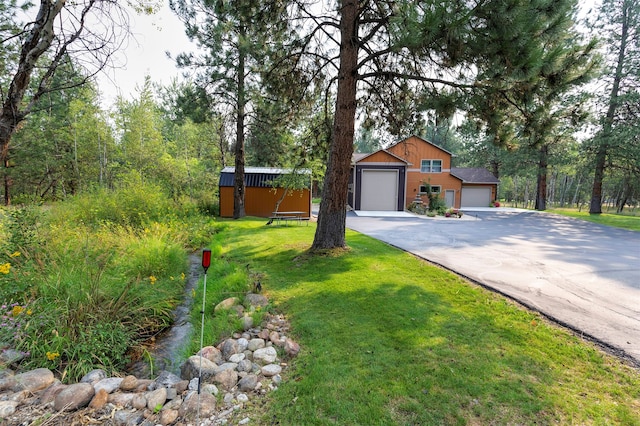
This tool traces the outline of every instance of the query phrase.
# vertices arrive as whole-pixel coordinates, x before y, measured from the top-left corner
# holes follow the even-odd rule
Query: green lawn
[[[640,216],[625,214],[613,214],[609,213],[595,214],[591,214],[586,211],[579,211],[575,209],[565,209],[555,208],[549,210],[550,212],[581,219],[597,223],[604,225],[637,231],[640,231]]]
[[[496,295],[414,257],[368,237],[350,231],[346,234],[350,250],[325,256],[309,256],[306,252],[312,241],[316,226],[264,226],[264,219],[229,220],[213,244],[222,247],[222,258],[262,274],[262,283],[276,310],[288,316],[292,326],[291,336],[301,344],[302,352],[293,360],[278,391],[270,393],[266,404],[255,407],[258,424],[304,425],[511,425],[515,424],[640,425],[640,373],[566,331]],[[223,286],[223,280],[213,280],[211,286]]]

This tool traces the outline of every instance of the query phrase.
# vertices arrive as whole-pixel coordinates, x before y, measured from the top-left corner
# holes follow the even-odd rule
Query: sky
[[[129,41],[128,45],[116,61],[126,64],[98,77],[98,82],[104,103],[107,107],[113,104],[118,95],[126,99],[133,99],[137,94],[136,90],[143,85],[145,75],[149,75],[154,83],[169,84],[172,78],[178,78],[181,74],[181,70],[177,69],[174,61],[168,58],[165,52],[169,51],[174,57],[181,52],[192,50],[194,46],[185,35],[184,26],[170,9],[167,0],[164,0],[162,8],[154,15],[139,15],[132,11],[130,15],[133,36]],[[581,15],[598,3],[598,0],[580,0]]]
[[[98,86],[105,104],[110,107],[119,95],[126,99],[133,99],[137,93],[137,88],[142,87],[146,75],[150,76],[152,81],[166,85],[170,83],[171,79],[180,76],[181,70],[176,68],[174,60],[168,58],[165,52],[169,51],[174,57],[178,54],[193,49],[194,44],[190,42],[185,34],[183,25],[170,9],[166,0],[159,12],[153,15],[139,15],[132,11],[130,13],[130,21],[132,34],[124,51],[115,58],[117,63],[121,65],[104,73],[98,77]]]

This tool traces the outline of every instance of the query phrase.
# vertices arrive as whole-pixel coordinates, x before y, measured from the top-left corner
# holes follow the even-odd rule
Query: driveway
[[[500,208],[469,211],[460,219],[448,218],[435,219],[411,215],[381,217],[375,213],[359,216],[352,212],[347,215],[347,227],[385,242],[449,269],[498,292],[506,295],[589,338],[593,339],[640,365],[640,233],[612,228],[549,213]]]

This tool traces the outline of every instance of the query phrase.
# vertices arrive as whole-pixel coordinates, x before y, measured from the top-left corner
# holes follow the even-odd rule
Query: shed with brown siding
[[[279,177],[290,174],[291,170],[286,169],[259,167],[245,167],[245,211],[248,216],[267,217],[272,216],[278,201],[286,190],[281,187],[274,188],[273,183]],[[298,211],[303,212],[302,217],[311,218],[311,170],[303,169],[295,172],[308,176],[308,185],[302,190],[288,190],[277,211]],[[220,217],[233,217],[234,197],[234,185],[235,167],[226,167],[221,171],[219,186]]]

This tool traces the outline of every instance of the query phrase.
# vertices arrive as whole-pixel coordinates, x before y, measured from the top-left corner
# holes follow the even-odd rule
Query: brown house
[[[469,207],[486,207],[496,198],[498,181],[488,170],[480,168],[451,168],[452,153],[416,136],[412,136],[387,148],[368,154],[354,154],[352,161],[352,173],[348,196],[348,204],[355,210],[365,210],[402,211],[416,200],[427,201],[427,187],[444,199],[448,207],[462,208]]]
[[[291,173],[291,170],[261,167],[245,167],[245,212],[248,216],[267,217],[272,216],[278,201],[282,198],[278,211],[290,211],[303,212],[300,216],[306,218],[311,217],[311,172],[307,170],[299,170],[298,172],[309,176],[309,184],[307,188],[299,190],[288,190],[283,199],[284,188],[274,186],[274,182],[280,176]],[[221,171],[219,187],[220,217],[233,217],[234,197],[234,185],[235,167],[226,167]]]

